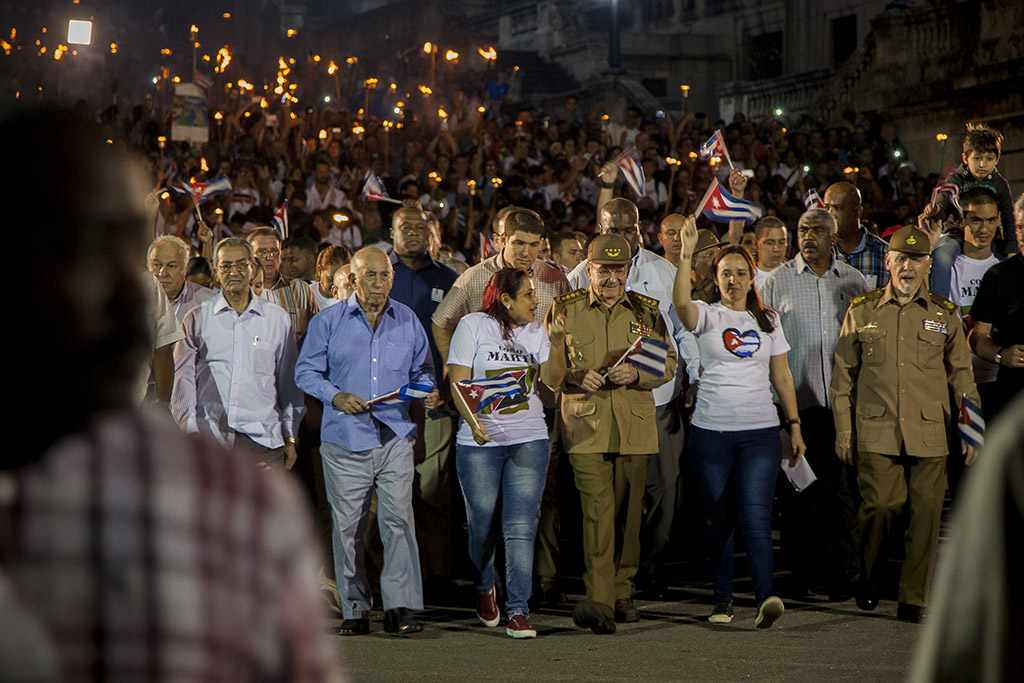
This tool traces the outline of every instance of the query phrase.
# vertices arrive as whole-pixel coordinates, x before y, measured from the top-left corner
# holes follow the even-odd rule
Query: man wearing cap
[[[642,532],[642,557],[636,580],[638,590],[657,598],[665,592],[664,559],[671,539],[672,525],[675,514],[681,456],[684,448],[684,427],[677,404],[684,373],[680,367],[678,381],[667,382],[655,390],[656,422],[659,443],[656,455],[650,461],[647,474],[646,509]],[[686,368],[692,381],[696,380],[699,370],[696,340],[679,322],[672,307],[672,293],[676,269],[670,262],[641,246],[638,208],[630,201],[621,197],[607,200],[597,212],[601,235],[615,234],[623,237],[628,244],[630,265],[625,286],[628,291],[642,294],[656,301],[679,356],[686,360]],[[576,289],[590,288],[589,268],[584,261],[569,275],[569,283]],[[627,612],[626,621],[639,620],[639,613],[632,609]]]
[[[926,604],[937,544],[945,485],[946,428],[944,412],[948,386],[952,388],[958,405],[964,397],[980,406],[962,325],[955,305],[927,290],[930,246],[928,234],[910,225],[894,233],[885,259],[890,279],[886,286],[853,299],[841,328],[830,389],[836,432],[836,453],[844,462],[852,464],[856,447],[861,502],[859,520],[862,549],[862,568],[856,596],[860,609],[873,610],[878,602],[876,567],[880,548],[889,528],[910,500],[909,520],[905,539],[906,555],[900,579],[898,619],[918,621]],[[962,446],[968,466],[977,455],[971,446]]]
[[[569,456],[582,503],[586,598],[574,608],[574,623],[598,633],[614,633],[616,621],[637,621],[639,616],[631,601],[631,584],[640,560],[639,536],[648,456],[659,451],[653,389],[670,381],[675,375],[676,356],[657,300],[625,289],[632,263],[629,243],[619,235],[605,234],[591,242],[586,266],[590,286],[557,298],[545,320],[546,327],[564,326],[566,336],[562,350],[565,355],[567,371],[561,386],[563,393],[561,408],[564,447]],[[664,375],[658,376],[626,363],[614,365],[640,336],[669,344]]]
[[[691,278],[693,285],[691,298],[709,303],[713,302],[713,295],[717,290],[713,272],[713,263],[714,257],[720,245],[720,241],[712,231],[707,229],[699,229],[698,234],[698,240],[694,251],[691,269]]]

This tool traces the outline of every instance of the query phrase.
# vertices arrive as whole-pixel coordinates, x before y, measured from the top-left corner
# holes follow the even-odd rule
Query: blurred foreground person
[[[299,495],[283,478],[260,472],[250,463],[202,437],[182,434],[166,414],[145,414],[133,407],[133,383],[152,352],[141,271],[148,241],[142,205],[144,175],[84,122],[62,110],[34,110],[0,123],[0,139],[9,159],[20,168],[11,188],[19,198],[12,218],[37,229],[16,232],[15,248],[48,255],[32,271],[50,284],[20,297],[16,313],[31,332],[16,337],[14,353],[33,368],[33,380],[22,387],[32,412],[56,417],[0,460],[0,584],[20,609],[0,609],[0,633],[32,641],[0,658],[0,680],[300,680],[333,680],[333,657],[324,647],[314,582],[317,560]]]

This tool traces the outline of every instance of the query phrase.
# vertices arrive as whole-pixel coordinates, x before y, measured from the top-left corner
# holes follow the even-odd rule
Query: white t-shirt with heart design
[[[769,333],[760,330],[752,313],[733,311],[720,303],[710,304],[694,301],[700,315],[693,333],[697,338],[702,368],[696,406],[692,420],[693,426],[716,431],[739,431],[779,426],[778,414],[773,404],[769,376],[770,357],[787,353],[790,349],[781,326],[775,317],[775,329]]]

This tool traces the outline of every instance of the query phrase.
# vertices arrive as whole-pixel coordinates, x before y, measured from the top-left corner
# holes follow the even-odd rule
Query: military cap
[[[698,239],[697,244],[694,250],[694,254],[713,247],[719,247],[720,243],[718,238],[711,230],[705,229],[700,229],[697,231]]]
[[[907,225],[896,231],[892,236],[889,243],[889,250],[894,252],[929,255],[931,251],[930,239],[927,234],[915,226]]]
[[[591,242],[588,251],[588,261],[597,264],[627,264],[631,262],[631,252],[628,242],[621,236],[614,234],[605,234],[597,237]]]

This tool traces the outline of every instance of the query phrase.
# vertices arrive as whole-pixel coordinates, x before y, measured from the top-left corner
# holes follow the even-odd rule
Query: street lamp
[[[91,45],[92,22],[81,20],[69,20],[68,25],[68,34],[67,41],[69,44],[82,45]]]

